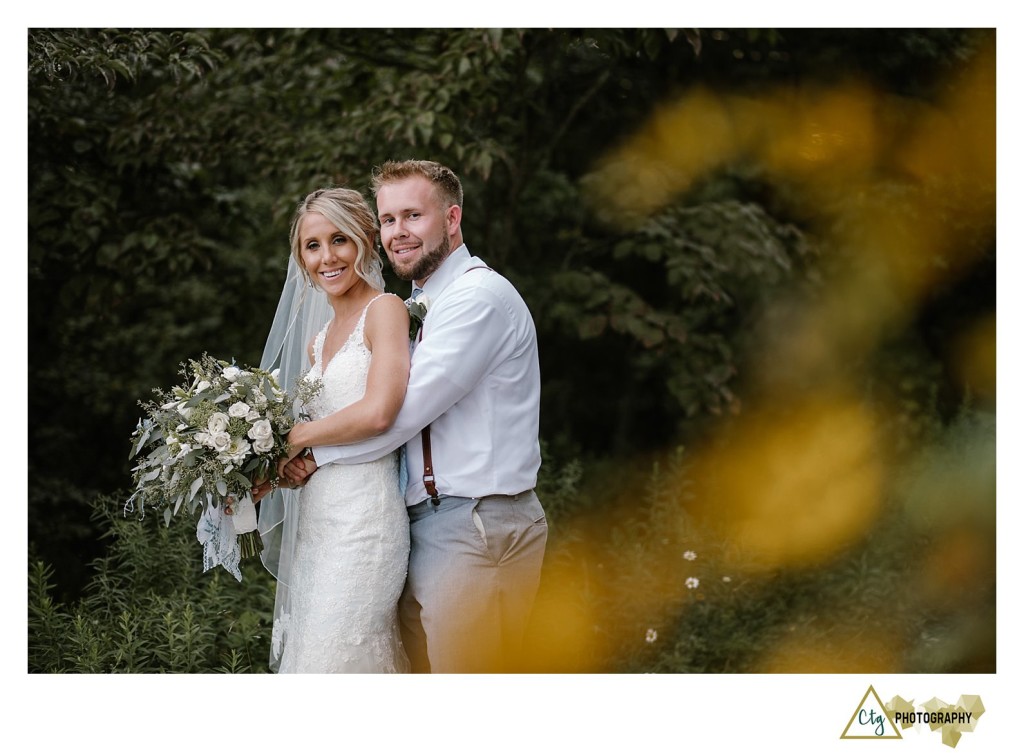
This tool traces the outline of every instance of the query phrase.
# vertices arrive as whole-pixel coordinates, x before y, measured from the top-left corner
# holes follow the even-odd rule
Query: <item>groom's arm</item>
[[[405,400],[392,426],[380,435],[352,444],[313,447],[313,458],[318,466],[333,462],[348,464],[367,462],[380,458],[402,446],[476,387],[496,363],[511,355],[515,345],[514,327],[500,298],[489,290],[478,288],[454,292],[430,317],[430,335],[418,344],[413,355]]]

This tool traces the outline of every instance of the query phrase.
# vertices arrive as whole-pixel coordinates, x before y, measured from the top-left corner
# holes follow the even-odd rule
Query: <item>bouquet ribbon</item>
[[[232,514],[228,515],[224,513],[225,503],[218,506],[208,503],[197,524],[197,538],[204,548],[203,558],[204,572],[220,565],[230,572],[238,581],[242,580],[239,564],[241,559],[254,556],[263,548],[257,530],[256,510],[251,495],[247,494],[241,498],[235,498],[231,504]]]
[[[235,534],[241,534],[250,532],[257,528],[257,518],[256,509],[251,496],[247,493],[243,498],[236,500],[232,508],[234,513],[229,517],[233,525]]]

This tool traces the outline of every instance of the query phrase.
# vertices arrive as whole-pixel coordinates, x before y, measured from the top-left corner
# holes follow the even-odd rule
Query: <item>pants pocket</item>
[[[486,531],[480,515],[477,509],[477,505],[474,505],[471,516],[472,517],[472,521],[478,532],[486,549],[488,544]]]

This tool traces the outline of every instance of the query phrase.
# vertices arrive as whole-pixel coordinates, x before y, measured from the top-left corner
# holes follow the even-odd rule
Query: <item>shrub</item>
[[[118,498],[103,496],[93,501],[94,521],[110,540],[107,555],[92,562],[93,576],[82,597],[74,604],[59,604],[52,597],[54,569],[30,554],[28,613],[28,671],[32,673],[145,673],[266,672],[274,598],[274,580],[256,561],[243,566],[243,581],[239,583],[221,568],[203,573],[201,551],[190,519],[178,517],[167,527],[154,516],[140,520],[123,517]]]

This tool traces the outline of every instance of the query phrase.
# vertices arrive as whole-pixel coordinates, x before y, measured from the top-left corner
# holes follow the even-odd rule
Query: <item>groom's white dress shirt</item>
[[[409,481],[406,493],[406,505],[416,504],[429,498],[423,483],[421,429],[429,424],[436,487],[441,495],[480,497],[496,494],[514,495],[535,488],[540,463],[539,430],[540,376],[536,332],[531,314],[518,292],[505,278],[490,269],[472,269],[486,265],[462,244],[422,286],[429,303],[422,338],[413,351],[406,399],[392,427],[382,435],[348,445],[314,447],[313,456],[318,465],[334,462],[351,464],[375,460],[405,444]]]

